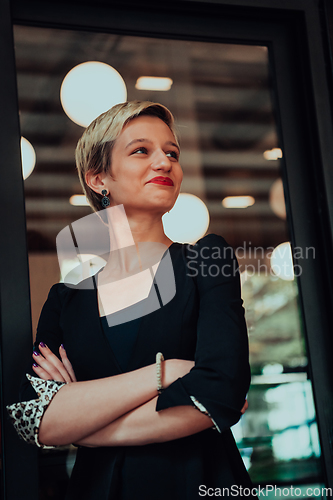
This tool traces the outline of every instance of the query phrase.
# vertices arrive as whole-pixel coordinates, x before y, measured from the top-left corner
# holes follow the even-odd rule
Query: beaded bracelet
[[[162,381],[162,369],[161,362],[164,361],[163,353],[159,352],[156,355],[156,366],[157,384],[157,388],[158,394],[161,394],[164,389],[163,390]]]

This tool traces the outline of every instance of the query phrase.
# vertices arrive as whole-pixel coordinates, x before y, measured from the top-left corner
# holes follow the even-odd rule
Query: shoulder
[[[48,300],[56,300],[62,302],[64,301],[70,292],[71,289],[66,285],[63,283],[57,283],[53,285],[52,286],[48,294]]]
[[[48,297],[49,298],[63,302],[71,298],[74,294],[80,290],[94,290],[96,287],[96,278],[99,271],[96,274],[83,280],[76,284],[66,283],[62,282],[54,284],[51,288],[49,292]]]
[[[193,245],[188,245],[186,250],[187,258],[187,275],[195,279],[199,289],[203,293],[219,285],[227,285],[235,288],[238,294],[239,284],[239,266],[233,249],[222,236],[212,233],[201,238]]]
[[[196,243],[197,244],[208,243],[206,244],[213,243],[227,245],[227,243],[225,239],[220,235],[214,233],[211,233],[207,234],[203,237],[199,239]]]
[[[70,286],[66,284],[61,282],[62,283],[57,283],[53,285],[50,289],[45,303],[43,309],[62,309],[63,305],[69,301],[76,291],[76,287]]]
[[[53,285],[50,289],[45,302],[44,303],[39,320],[39,325],[43,323],[45,320],[48,321],[52,318],[56,318],[60,316],[62,312],[69,304],[78,291],[78,287],[73,285],[68,286],[68,285],[62,282]]]
[[[188,259],[194,260],[198,260],[199,262],[212,260],[213,261],[223,261],[234,260],[235,258],[234,250],[227,242],[223,237],[214,233],[210,233],[199,239],[195,244],[186,246]]]

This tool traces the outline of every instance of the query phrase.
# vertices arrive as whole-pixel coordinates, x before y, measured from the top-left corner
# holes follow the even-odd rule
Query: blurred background
[[[318,434],[299,306],[297,280],[293,273],[289,232],[281,173],[283,158],[276,129],[274,97],[270,75],[269,51],[265,46],[241,45],[168,40],[20,26],[14,26],[14,32],[20,117],[24,174],[33,324],[34,334],[41,309],[50,287],[61,279],[56,250],[56,236],[65,226],[91,213],[84,196],[77,176],[74,155],[76,143],[92,119],[88,96],[98,95],[103,100],[103,91],[98,82],[110,77],[105,97],[113,102],[98,102],[96,116],[116,103],[134,99],[155,101],[166,105],[174,114],[181,147],[180,162],[185,173],[179,200],[164,220],[167,235],[175,241],[193,242],[208,233],[221,234],[235,250],[241,270],[242,292],[249,333],[252,383],[248,398],[249,408],[233,431],[244,461],[255,484],[296,485],[301,488],[323,482]],[[40,498],[57,498],[65,486],[73,464],[75,447],[61,450],[41,450],[40,455],[41,481]],[[314,248],[298,258],[314,258]],[[88,62],[104,63],[99,66],[82,65]],[[74,102],[78,109],[67,109]]]

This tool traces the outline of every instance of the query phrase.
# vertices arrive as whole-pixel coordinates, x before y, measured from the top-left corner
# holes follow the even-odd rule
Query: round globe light
[[[22,168],[23,175],[23,179],[27,179],[29,177],[33,170],[35,166],[36,160],[36,154],[34,149],[32,145],[28,140],[23,137],[21,137],[20,146],[21,150]]]
[[[291,246],[289,242],[284,242],[277,246],[273,251],[271,256],[270,261],[271,268],[275,275],[282,279],[287,281],[291,281],[294,279],[293,260],[292,255]]]
[[[127,100],[127,91],[125,83],[122,77],[114,68],[107,64],[95,61],[89,61],[76,66],[67,74],[62,83],[60,93],[61,104],[68,117],[77,124],[84,127],[88,126],[95,118],[115,105]]]
[[[282,179],[277,179],[272,185],[270,189],[269,197],[269,201],[271,208],[276,215],[280,218],[286,220],[286,210],[284,194],[283,187]]]
[[[268,363],[270,364],[266,364],[262,369],[262,374],[265,375],[275,375],[283,373],[284,368],[282,364],[278,363]]]
[[[180,193],[174,206],[171,211],[163,215],[162,219],[166,235],[171,239],[181,243],[194,243],[206,233],[210,219],[208,210],[205,204],[201,199],[194,195],[186,193]]]
[[[74,206],[89,206],[89,204],[88,200],[85,195],[78,194],[76,195],[72,195],[69,200],[70,204]]]

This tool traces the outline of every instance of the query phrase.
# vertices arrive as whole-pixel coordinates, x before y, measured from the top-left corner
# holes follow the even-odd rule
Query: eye
[[[165,153],[167,154],[165,155],[172,157],[170,158],[174,158],[177,162],[179,158],[179,153],[176,151],[169,151]]]
[[[135,153],[143,154],[147,154],[147,149],[145,147],[142,147],[138,148],[131,153],[133,154],[137,154]]]

